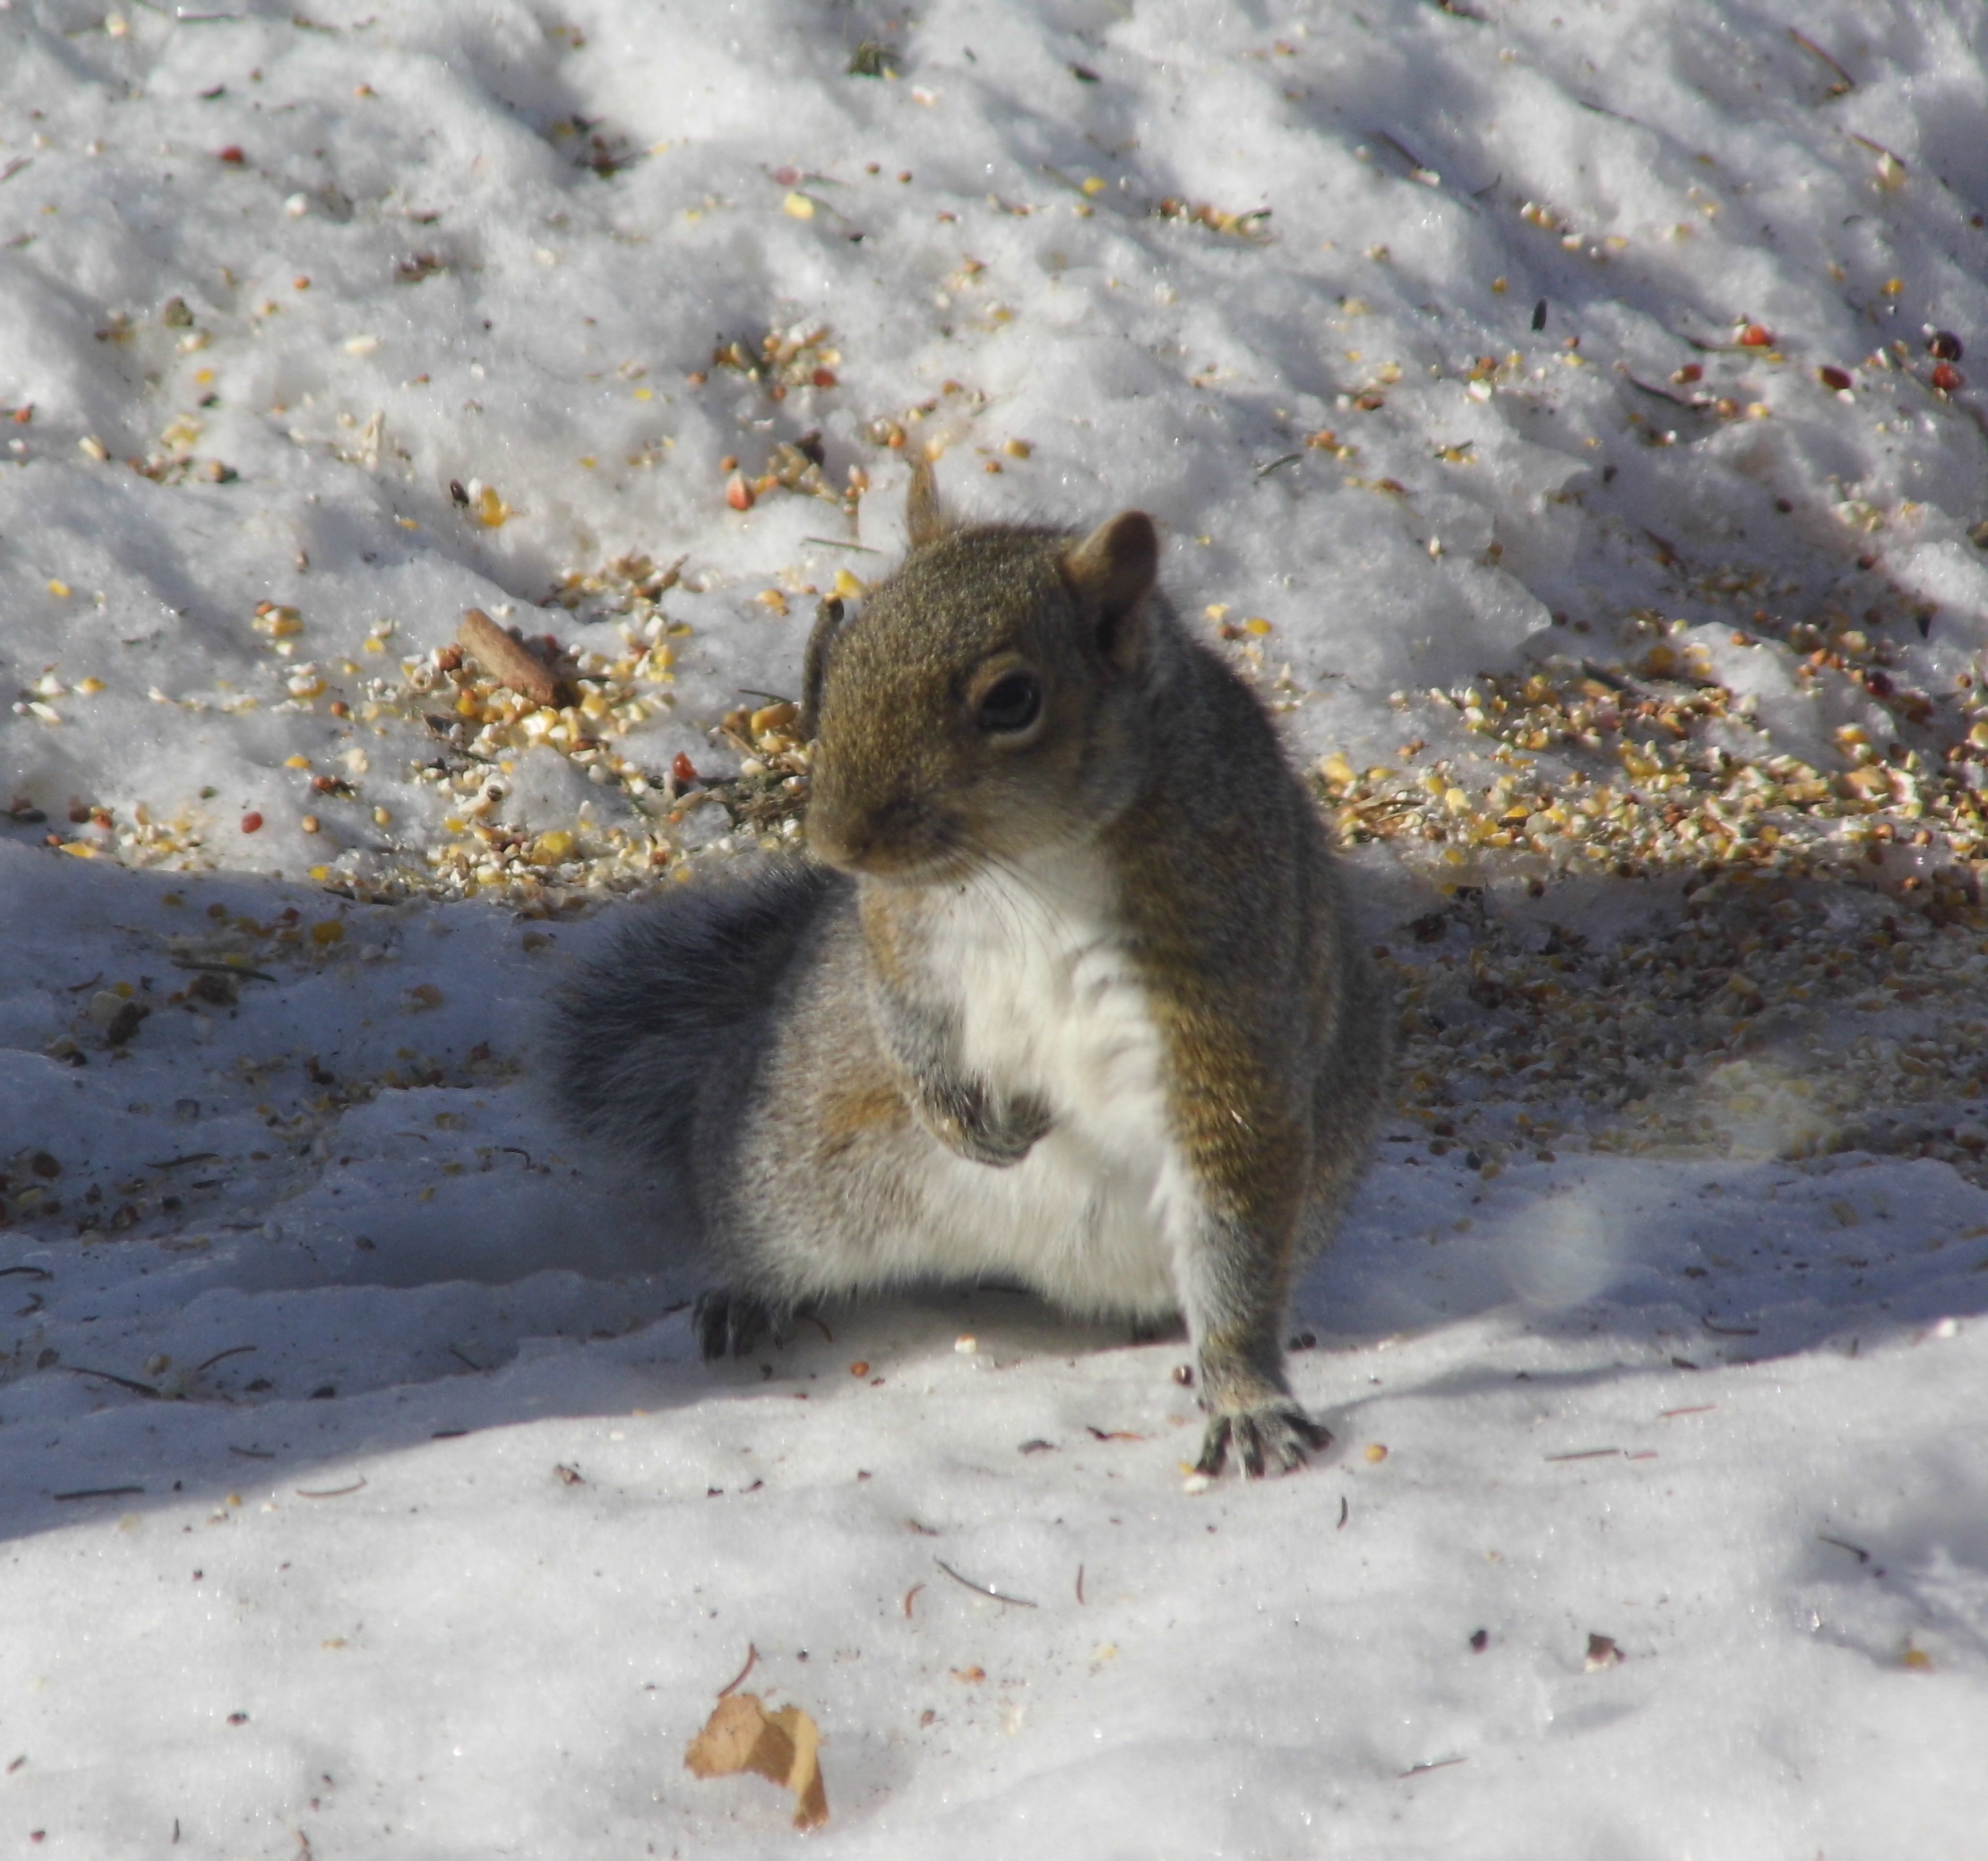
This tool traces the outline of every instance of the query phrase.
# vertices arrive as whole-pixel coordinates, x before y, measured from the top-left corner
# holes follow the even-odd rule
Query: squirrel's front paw
[[[1046,1103],[1032,1095],[1022,1094],[1002,1102],[977,1090],[953,1094],[926,1109],[925,1123],[940,1141],[965,1158],[994,1168],[1010,1167],[1023,1160],[1036,1142],[1052,1128],[1054,1120]]]
[[[1246,1477],[1260,1478],[1271,1464],[1283,1472],[1293,1470],[1304,1463],[1308,1454],[1330,1446],[1334,1438],[1329,1430],[1311,1420],[1293,1399],[1283,1398],[1256,1407],[1216,1413],[1208,1423],[1195,1472],[1212,1477],[1221,1474],[1232,1446]]]

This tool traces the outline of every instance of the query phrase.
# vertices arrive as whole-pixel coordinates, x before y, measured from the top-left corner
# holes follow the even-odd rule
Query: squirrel
[[[1292,1397],[1282,1340],[1296,1275],[1327,1241],[1364,1163],[1391,1059],[1387,1013],[1320,819],[1257,697],[1214,650],[1191,636],[1155,586],[1159,544],[1150,517],[1128,509],[1092,532],[956,522],[921,460],[909,489],[906,559],[850,613],[824,600],[806,650],[800,729],[810,745],[806,855],[658,900],[563,996],[554,1041],[555,1088],[574,1124],[674,1180],[718,1275],[693,1320],[705,1359],[743,1352],[821,1300],[919,1281],[1018,1280],[1070,1313],[1186,1323],[1206,1425],[1197,1471],[1292,1469],[1333,1438]]]

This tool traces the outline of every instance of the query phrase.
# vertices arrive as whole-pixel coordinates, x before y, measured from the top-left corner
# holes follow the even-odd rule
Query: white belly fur
[[[933,1142],[917,1181],[922,1232],[904,1238],[923,1254],[925,1270],[949,1277],[1012,1275],[1073,1311],[1161,1315],[1177,1309],[1174,1255],[1199,1204],[1194,1184],[1172,1138],[1163,1086],[1161,1039],[1118,930],[1107,874],[1095,852],[1079,852],[986,874],[955,893],[939,910],[928,957],[933,974],[947,978],[961,1017],[964,1066],[1005,1095],[1032,1093],[1050,1106],[1056,1123],[1019,1165],[1000,1170],[961,1158]]]

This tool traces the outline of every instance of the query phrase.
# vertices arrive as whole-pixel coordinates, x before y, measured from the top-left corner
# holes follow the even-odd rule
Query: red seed
[[[671,779],[680,790],[698,782],[701,779],[693,763],[686,753],[680,751],[674,756],[671,767]]]
[[[223,164],[235,166],[243,165],[245,161],[245,154],[239,146],[231,145],[219,150],[218,157]]]
[[[1932,370],[1930,379],[1932,387],[1944,393],[1953,393],[1965,387],[1965,379],[1959,370],[1946,362],[1940,362]]]
[[[1767,348],[1773,346],[1774,339],[1771,333],[1763,326],[1757,323],[1749,323],[1742,329],[1737,339],[1740,346]]]
[[[1963,350],[1961,339],[1953,333],[1941,330],[1934,332],[1928,337],[1927,350],[1936,360],[1949,362],[1957,362],[1963,359]]]
[[[1673,373],[1671,379],[1674,384],[1684,385],[1695,383],[1702,379],[1703,372],[1701,365],[1691,362],[1682,366]]]
[[[249,812],[242,816],[241,822],[242,831],[245,833],[252,833],[260,829],[263,824],[263,816],[259,812]]]
[[[837,377],[833,370],[826,367],[817,367],[812,372],[811,379],[813,385],[818,388],[830,388],[837,386]]]
[[[732,508],[742,512],[749,509],[754,502],[754,493],[741,472],[735,471],[728,479],[725,494],[726,502]]]
[[[1817,370],[1818,377],[1824,385],[1833,390],[1839,392],[1848,390],[1852,387],[1852,378],[1845,370],[1831,366],[1823,366]]]

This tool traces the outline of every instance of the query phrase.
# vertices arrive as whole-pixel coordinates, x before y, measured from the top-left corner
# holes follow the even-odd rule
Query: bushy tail
[[[565,1116],[587,1135],[653,1163],[678,1167],[686,1160],[702,1082],[715,1062],[735,1067],[742,1052],[763,1050],[759,1035],[796,944],[838,880],[832,873],[796,862],[781,862],[739,878],[668,895],[651,903],[558,999],[550,1049],[554,1089]]]

